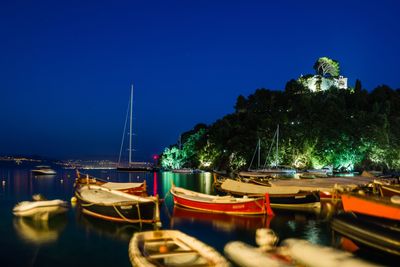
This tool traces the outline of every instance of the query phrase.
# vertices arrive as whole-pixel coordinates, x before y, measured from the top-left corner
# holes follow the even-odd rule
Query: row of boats
[[[309,191],[294,187],[264,185],[236,180],[224,177],[215,177],[215,187],[226,195],[218,196],[204,194],[172,185],[170,192],[176,205],[201,212],[240,215],[261,215],[274,216],[273,209],[306,210],[320,208],[321,200],[327,200],[321,192],[317,190]],[[159,205],[160,201],[157,196],[147,196],[146,183],[115,183],[101,180],[87,175],[83,175],[77,171],[77,176],[75,184],[75,198],[82,212],[87,215],[108,221],[143,224],[148,223],[160,225]],[[373,248],[396,255],[400,255],[400,249],[398,223],[400,219],[400,205],[396,196],[389,199],[340,191],[340,198],[343,203],[343,213],[335,217],[332,222],[332,228],[336,228],[338,232],[361,244],[380,243]],[[132,238],[129,249],[131,261],[137,266],[168,266],[178,264],[186,266],[225,266],[223,262],[210,264],[207,258],[197,261],[204,249],[206,255],[212,254],[207,246],[200,242],[199,249],[192,244],[196,243],[184,234],[166,230],[136,233]],[[281,257],[282,253],[274,247],[269,251],[244,244],[229,245],[227,251],[233,248],[233,252],[226,252],[230,259],[241,266],[256,266],[249,263],[237,263],[246,259],[250,255],[257,255],[261,258],[269,257],[273,259]],[[50,216],[43,215],[43,210],[56,206],[60,207],[66,204],[43,200],[37,200],[32,202],[20,203],[14,209],[14,214],[18,216],[32,216],[38,208],[42,208],[42,215],[36,217],[42,220],[47,220]],[[293,259],[287,257],[279,264],[293,265]],[[365,229],[369,229],[368,235],[365,234]],[[335,193],[334,187],[331,193]]]

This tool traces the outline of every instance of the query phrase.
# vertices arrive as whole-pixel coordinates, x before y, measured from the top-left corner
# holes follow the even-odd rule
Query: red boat
[[[352,212],[372,216],[376,217],[389,219],[396,220],[400,221],[400,202],[396,201],[396,197],[388,198],[361,195],[357,194],[342,194],[341,196],[343,207],[345,212]]]
[[[175,204],[185,207],[206,212],[216,213],[237,214],[258,215],[262,214],[273,215],[273,212],[270,206],[268,193],[264,197],[252,198],[236,198],[232,196],[217,196],[204,194],[197,192],[178,187],[173,186],[170,191],[173,196]]]
[[[119,182],[110,182],[102,180],[101,179],[90,176],[88,174],[84,175],[80,175],[82,174],[77,170],[76,173],[77,177],[74,184],[75,188],[77,188],[84,185],[95,185],[104,187],[108,189],[117,190],[128,194],[142,196],[144,197],[148,195],[147,193],[146,186],[146,181],[139,183],[135,183],[129,182],[125,183]]]

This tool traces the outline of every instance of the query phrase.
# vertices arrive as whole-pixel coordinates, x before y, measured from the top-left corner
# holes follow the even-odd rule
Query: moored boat
[[[239,241],[228,242],[225,246],[224,251],[228,258],[232,260],[237,265],[243,267],[274,266],[294,266],[329,267],[344,266],[348,267],[357,266],[365,267],[378,266],[357,258],[350,253],[329,247],[313,244],[305,240],[292,238],[284,240],[279,248],[276,246],[278,238],[271,229],[258,229],[256,233],[256,242],[260,247],[254,247]]]
[[[188,208],[199,210],[206,212],[234,214],[242,214],[257,215],[261,214],[274,215],[270,206],[268,194],[261,197],[253,198],[249,198],[245,197],[241,198],[236,198],[232,196],[222,196],[208,195],[178,187],[173,186],[172,186],[170,191],[173,196],[175,204]]]
[[[159,216],[158,197],[144,197],[128,194],[117,190],[105,188],[106,187],[95,185],[83,185],[76,189],[75,193],[84,214],[98,218],[111,221],[133,223],[157,223],[160,221]]]
[[[302,191],[298,189],[290,187],[271,187],[238,181],[230,179],[226,179],[217,186],[219,190],[237,196],[259,197],[268,194],[270,200],[270,204],[272,208],[284,209],[293,210],[307,210],[320,209],[321,205],[318,191]]]
[[[366,215],[375,217],[388,219],[400,221],[400,208],[399,197],[395,196],[391,198],[386,198],[374,196],[367,195],[353,194],[347,193],[341,195],[343,206],[344,212],[352,212]]]
[[[378,251],[393,255],[400,256],[400,224],[376,219],[375,218],[358,216],[352,213],[343,213],[334,217],[331,223],[331,226],[333,230],[343,236],[348,238],[360,246],[371,248]]]
[[[67,202],[59,199],[53,200],[43,200],[27,201],[23,201],[17,204],[13,209],[13,215],[20,217],[28,217],[32,218],[36,220],[47,220],[51,217],[58,214],[66,212],[68,208]]]
[[[285,248],[285,252],[297,263],[301,266],[320,267],[335,267],[339,266],[344,267],[351,267],[355,266],[360,267],[364,267],[381,266],[363,260],[358,258],[354,257],[351,253],[343,251],[330,247],[313,244],[305,240],[299,239],[291,238],[283,241],[282,246]]]
[[[220,267],[230,266],[229,262],[214,249],[195,238],[176,230],[160,230],[156,231],[148,231],[135,233],[132,238],[129,244],[129,257],[133,266],[143,267],[158,266],[211,266]]]
[[[87,185],[95,185],[102,186],[108,189],[111,189],[134,195],[147,196],[146,186],[146,182],[144,179],[144,181],[140,183],[126,182],[128,183],[116,182],[111,182],[105,181],[101,179],[90,176],[87,174],[83,176],[81,174],[79,171],[76,171],[77,178],[76,178],[74,186],[75,188],[80,186]]]
[[[382,184],[380,187],[380,192],[381,196],[385,197],[400,196],[400,186],[399,184],[395,185],[388,185]]]
[[[175,173],[190,174],[194,173],[194,170],[190,168],[182,168],[178,169],[173,169],[172,172]]]
[[[36,166],[35,169],[32,169],[31,172],[36,175],[55,175],[56,173],[56,171],[52,169],[51,168],[50,166],[40,165],[41,166]]]

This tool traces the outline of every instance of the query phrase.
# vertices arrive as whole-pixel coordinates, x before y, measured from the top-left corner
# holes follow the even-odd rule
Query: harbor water
[[[81,214],[78,206],[70,205],[67,213],[46,221],[36,221],[14,217],[12,210],[16,203],[31,199],[33,194],[41,194],[48,199],[61,199],[69,202],[74,193],[75,170],[57,169],[57,175],[38,176],[32,175],[30,167],[1,165],[0,170],[0,235],[0,248],[1,266],[58,266],[131,266],[128,255],[129,240],[134,232],[154,229],[153,225],[141,225],[124,224],[104,221]],[[176,229],[193,236],[215,248],[223,254],[224,245],[230,241],[239,240],[255,246],[255,229],[266,227],[273,229],[280,239],[293,238],[305,239],[313,243],[329,246],[340,247],[344,244],[343,239],[331,230],[330,225],[331,207],[324,206],[323,212],[285,212],[274,210],[276,216],[233,216],[198,212],[174,206],[169,190],[173,182],[177,186],[209,194],[216,194],[213,187],[213,177],[211,173],[182,174],[167,172],[141,173],[126,173],[113,170],[82,170],[80,171],[105,180],[117,182],[139,182],[146,180],[148,193],[152,195],[158,194],[163,201],[159,208],[163,229]],[[389,259],[377,253],[371,253],[360,250],[357,255],[368,260],[391,266],[396,259]]]

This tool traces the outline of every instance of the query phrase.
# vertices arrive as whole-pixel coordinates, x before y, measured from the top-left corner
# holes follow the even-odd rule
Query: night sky
[[[340,61],[341,74],[349,78],[349,85],[353,86],[357,78],[361,80],[364,88],[371,90],[383,83],[395,89],[400,87],[399,63],[400,59],[400,1],[365,1],[196,1],[192,0],[172,1],[104,1],[62,0],[39,1],[1,0],[0,5],[0,155],[15,154],[39,155],[57,158],[106,157],[117,161],[130,91],[130,84],[134,83],[134,132],[135,160],[149,160],[153,154],[162,152],[164,148],[176,142],[180,133],[190,130],[198,123],[210,124],[232,112],[238,95],[248,96],[258,88],[282,90],[288,80],[313,72],[313,64],[319,57],[326,56]]]

